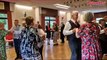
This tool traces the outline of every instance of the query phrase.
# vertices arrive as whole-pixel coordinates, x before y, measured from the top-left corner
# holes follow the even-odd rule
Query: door
[[[49,16],[45,16],[45,27],[47,23],[49,23],[51,30],[53,27],[53,23],[56,23],[56,18],[54,17]]]

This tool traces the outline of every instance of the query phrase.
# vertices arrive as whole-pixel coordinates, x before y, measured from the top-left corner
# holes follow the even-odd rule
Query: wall
[[[40,11],[41,17],[41,25],[44,30],[45,30],[45,16],[54,17],[56,18],[56,22],[59,26],[59,21],[58,10],[46,8],[41,8],[41,13]],[[50,23],[50,22],[49,21],[49,23]]]
[[[32,16],[34,19],[36,24],[36,21],[39,21],[40,19],[40,15],[39,11],[40,11],[39,7],[34,7],[30,6],[28,7],[32,7],[32,9],[26,8],[18,7],[14,4],[10,3],[12,4],[9,6],[11,6],[12,14],[12,24],[16,18],[17,19],[18,19],[20,24],[21,24],[25,17],[25,13],[27,17],[28,16]],[[13,23],[13,25],[14,25],[14,24]]]
[[[46,8],[41,8],[41,14],[47,16],[57,17],[58,15],[58,10]]]
[[[59,18],[59,22],[60,20],[59,24],[61,24],[61,22],[67,23],[66,22],[71,19],[71,13],[66,11],[60,11],[58,12]]]
[[[97,18],[101,18],[105,16],[107,16],[107,11],[103,12],[94,13],[96,19]]]
[[[38,20],[41,24],[41,18],[40,15],[41,17],[40,11],[41,13],[41,8],[40,7],[36,7],[35,10],[35,17],[36,23]]]

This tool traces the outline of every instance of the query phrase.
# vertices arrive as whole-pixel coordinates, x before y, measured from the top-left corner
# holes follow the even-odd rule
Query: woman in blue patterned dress
[[[23,29],[21,35],[21,47],[20,45],[21,55],[23,60],[41,60],[41,56],[38,49],[36,39],[37,41],[36,36],[34,33],[34,29],[31,27],[33,23],[33,18],[32,17],[28,17],[25,19],[26,23],[26,28]]]

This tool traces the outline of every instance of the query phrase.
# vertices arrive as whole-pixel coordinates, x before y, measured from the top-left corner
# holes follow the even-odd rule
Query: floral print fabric
[[[37,44],[35,41],[36,41],[36,35],[34,34],[32,29],[24,29],[23,31],[22,29],[21,38],[21,44],[20,49],[21,47],[21,53],[23,60],[41,60],[41,56],[38,49]]]
[[[5,37],[7,33],[8,32],[4,30],[0,30],[0,60],[6,60],[6,50],[4,37]]]
[[[88,24],[83,24],[80,28],[78,34],[79,34],[82,41],[82,47],[81,45],[82,51],[81,49],[82,55],[82,60],[100,60],[101,58],[101,51],[99,41],[98,42],[99,36],[99,30],[98,26],[95,25],[97,24],[91,23],[86,23]]]

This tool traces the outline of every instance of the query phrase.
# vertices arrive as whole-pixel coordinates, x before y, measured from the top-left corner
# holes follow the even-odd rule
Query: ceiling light
[[[59,11],[59,14],[63,15],[67,12],[64,11]]]
[[[70,6],[59,4],[54,4],[55,7],[63,9],[69,9],[70,7]]]
[[[23,5],[15,4],[15,7],[22,9],[32,10],[32,7],[31,6],[27,6]]]

